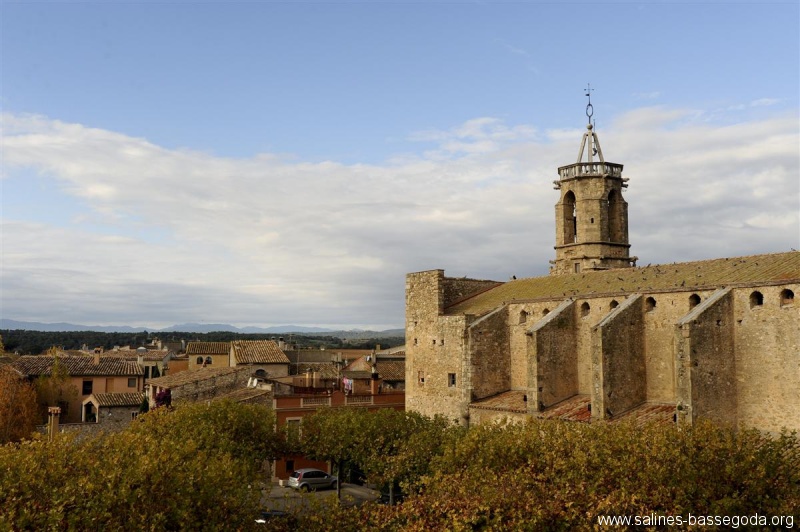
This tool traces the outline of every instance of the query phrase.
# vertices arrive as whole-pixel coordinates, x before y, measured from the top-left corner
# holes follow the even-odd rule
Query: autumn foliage
[[[271,452],[274,418],[267,408],[219,401],[210,405],[188,405],[171,411],[165,408],[143,415],[126,431],[79,440],[66,433],[50,442],[40,438],[0,448],[0,530],[235,530],[250,527],[259,507],[260,490],[254,481],[263,477],[263,458]]]
[[[586,424],[532,420],[524,425],[479,425],[443,447],[441,454],[430,456],[429,472],[417,481],[418,490],[398,506],[387,507],[370,504],[356,509],[335,509],[326,515],[301,515],[301,525],[310,530],[340,530],[344,529],[421,531],[438,530],[596,530],[598,515],[754,515],[796,515],[800,506],[800,446],[795,435],[766,436],[755,431],[738,431],[705,423],[682,431],[673,426],[638,426],[631,424]]]
[[[800,506],[800,443],[795,434],[768,435],[702,423],[681,430],[672,425],[588,424],[533,420],[515,425],[490,424],[464,429],[414,413],[387,411],[373,413],[335,408],[304,418],[299,444],[310,454],[332,461],[351,461],[377,486],[400,485],[406,498],[394,507],[370,503],[351,508],[334,504],[303,507],[287,518],[271,519],[260,530],[375,530],[379,531],[486,530],[596,530],[599,515],[796,515]],[[285,439],[274,427],[274,416],[267,408],[224,402],[157,409],[141,416],[127,431],[80,440],[65,434],[49,443],[40,438],[0,447],[0,530],[237,530],[253,528],[260,504],[256,480],[265,478],[264,460],[281,454]]]
[[[32,385],[25,380],[17,373],[11,369],[0,365],[0,444],[17,441],[31,436],[39,419],[36,391]]]

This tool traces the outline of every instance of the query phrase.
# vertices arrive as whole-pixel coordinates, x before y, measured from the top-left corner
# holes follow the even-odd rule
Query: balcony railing
[[[621,178],[622,174],[623,165],[612,163],[592,162],[594,163],[578,163],[558,168],[560,180],[568,179],[576,177],[589,175],[594,176],[606,175],[617,178]]]
[[[362,405],[367,404],[373,404],[373,397],[370,395],[349,395],[351,396],[346,396],[346,400],[345,404],[358,404]]]
[[[331,400],[330,396],[323,396],[321,397],[303,397],[301,400],[301,407],[308,407],[331,406]]]

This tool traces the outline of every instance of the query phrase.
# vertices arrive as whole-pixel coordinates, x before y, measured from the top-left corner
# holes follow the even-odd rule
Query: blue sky
[[[584,86],[591,81],[596,123],[606,159],[626,165],[633,251],[645,264],[787,250],[800,244],[800,136],[800,10],[797,3],[439,3],[3,2],[2,17],[2,317],[23,320],[162,326],[189,321],[258,325],[286,324],[375,327],[402,326],[404,273],[442,267],[450,274],[499,279],[545,274],[553,252],[553,205],[558,199],[550,184],[558,166],[574,162],[585,118]]]

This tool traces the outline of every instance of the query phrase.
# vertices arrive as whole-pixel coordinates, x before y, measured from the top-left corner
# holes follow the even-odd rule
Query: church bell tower
[[[555,189],[560,190],[560,200],[556,205],[556,260],[551,262],[550,273],[556,275],[630,267],[634,265],[637,258],[629,256],[629,248],[627,203],[622,196],[622,190],[627,187],[628,179],[622,177],[623,165],[605,162],[596,132],[592,123],[593,108],[590,97],[591,88],[587,87],[586,96],[590,98],[586,110],[589,123],[582,139],[580,149],[576,163],[558,168],[559,179],[554,181]]]

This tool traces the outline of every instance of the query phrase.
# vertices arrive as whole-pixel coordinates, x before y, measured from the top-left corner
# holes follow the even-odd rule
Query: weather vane
[[[588,103],[586,109],[586,114],[588,118],[591,124],[593,113],[593,107],[591,103],[591,93],[594,89],[591,88],[588,82],[585,94],[588,99]]]

